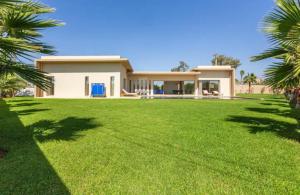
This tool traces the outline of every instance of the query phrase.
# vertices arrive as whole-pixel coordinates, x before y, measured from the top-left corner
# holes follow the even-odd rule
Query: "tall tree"
[[[300,30],[299,26],[300,20],[300,0],[276,0],[276,7],[269,15],[265,17],[263,25],[263,31],[271,42],[272,47],[264,52],[256,56],[252,57],[252,61],[257,61],[269,58],[275,58],[276,60],[266,71],[265,76],[266,78],[265,83],[275,88],[286,89],[297,89],[300,85]]]
[[[244,70],[240,70],[240,77],[241,77],[240,81],[242,82],[243,81],[243,77],[245,73],[245,71]]]
[[[248,91],[249,89],[249,95],[251,92],[251,87],[253,83],[254,85],[257,81],[257,78],[255,74],[253,73],[249,74],[249,72],[244,78],[244,83],[247,83],[249,88]]]
[[[43,72],[36,69],[32,63],[34,54],[55,54],[55,49],[39,40],[42,38],[41,30],[48,28],[63,25],[59,22],[51,19],[45,19],[44,14],[54,13],[54,9],[40,3],[24,0],[1,0],[0,3],[0,75],[15,74],[28,81],[44,89],[52,85],[48,76]],[[31,61],[29,64],[25,63],[23,59]]]
[[[241,64],[240,60],[232,57],[218,54],[214,54],[213,57],[213,59],[211,61],[212,65],[218,65],[220,66],[229,65],[233,68],[235,68],[235,69],[241,65]]]
[[[183,61],[180,61],[178,66],[175,67],[170,70],[173,72],[185,72],[189,70],[189,65]]]

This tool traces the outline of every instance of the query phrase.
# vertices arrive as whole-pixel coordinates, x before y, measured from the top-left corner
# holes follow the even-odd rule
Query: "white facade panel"
[[[43,64],[43,71],[49,73],[49,76],[54,76],[54,96],[47,96],[47,92],[44,92],[44,97],[67,98],[84,98],[90,96],[85,96],[85,77],[88,76],[89,78],[89,90],[91,94],[91,83],[104,83],[106,90],[106,97],[110,97],[110,77],[115,76],[114,97],[120,97],[120,82],[121,84],[120,76],[121,68],[124,67],[120,64],[101,64],[93,63],[79,64],[81,63],[70,64],[60,63],[56,64],[50,63],[52,64]]]
[[[198,80],[200,81],[205,80],[216,80],[220,82],[220,94],[224,96],[231,96],[231,76],[229,71],[203,71],[199,76]]]

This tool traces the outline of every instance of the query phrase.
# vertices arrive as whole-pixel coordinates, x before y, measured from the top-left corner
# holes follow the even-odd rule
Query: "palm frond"
[[[36,31],[38,31],[45,28],[54,27],[64,25],[56,20],[50,19],[41,19],[37,16],[39,15],[34,14],[31,12],[22,12],[18,10],[14,9],[4,9],[6,10],[2,12],[1,17],[2,29],[10,36],[18,38],[22,38],[27,40],[36,39],[37,37],[41,37],[41,34]]]
[[[34,54],[38,53],[47,54],[55,54],[55,48],[41,41],[42,34],[40,32],[41,30],[51,27],[53,27],[64,25],[57,20],[47,19],[39,16],[42,14],[51,13],[56,10],[52,8],[40,3],[27,0],[0,0],[0,75],[15,74],[45,90],[52,85],[50,80],[46,73],[41,71],[30,65],[21,63],[20,58],[25,58],[29,60],[32,60]]]
[[[272,44],[279,45],[283,44],[286,45],[291,46],[296,43],[299,43],[300,27],[299,23],[300,19],[300,6],[299,1],[289,0],[277,0],[277,8],[264,19],[264,25],[263,30],[267,35],[268,39],[270,40]]]
[[[296,86],[299,86],[300,82],[300,75],[295,75],[295,72],[292,71],[295,70],[295,65],[294,65],[290,63],[278,62],[279,63],[275,63],[268,68],[265,72],[265,78],[266,76],[265,83],[268,85],[274,88],[292,88]]]
[[[43,49],[41,46],[37,45],[32,45],[26,41],[22,39],[14,38],[9,38],[11,37],[6,38],[0,37],[0,54],[6,56],[13,56],[30,57],[30,53],[38,52],[42,50]]]
[[[15,4],[16,3],[20,3],[23,1],[21,0],[1,0],[0,3],[0,8],[3,7],[11,6]]]
[[[285,49],[281,47],[275,47],[277,48],[273,48],[269,49],[262,53],[258,55],[251,57],[251,61],[256,62],[254,61],[258,61],[269,58],[276,58],[281,57],[281,56],[286,54],[287,52],[288,54],[288,50]]]
[[[35,85],[44,90],[48,89],[52,85],[50,77],[45,72],[41,71],[34,67],[30,65],[12,61],[2,59],[1,61],[0,59],[0,75],[16,74],[25,80]]]
[[[252,61],[257,61],[269,58],[275,58],[281,61],[274,63],[265,71],[265,83],[270,86],[276,88],[289,88],[298,87],[300,83],[300,0],[276,0],[277,7],[264,19],[263,26],[263,30],[273,47],[258,55],[251,58]]]
[[[56,10],[55,9],[43,4],[39,2],[33,1],[24,1],[21,3],[17,4],[19,12],[28,12],[36,14],[52,13]]]

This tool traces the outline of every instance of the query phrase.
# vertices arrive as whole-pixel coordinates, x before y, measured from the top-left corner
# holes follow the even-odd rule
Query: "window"
[[[115,78],[116,77],[112,76],[110,78],[110,96],[114,96],[114,89],[115,85],[114,87],[115,83]]]
[[[136,80],[131,81],[133,82],[133,87],[132,92],[135,92],[136,88],[137,90]]]
[[[154,94],[164,94],[164,81],[153,81],[153,90]]]
[[[54,76],[50,76],[51,84],[51,86],[47,89],[46,94],[47,92],[47,96],[53,96],[54,94]]]
[[[203,80],[202,83],[202,90],[206,90],[210,93],[212,93],[214,91],[218,91],[219,93],[219,81],[217,80]]]
[[[151,87],[151,80],[149,80],[148,83],[148,89],[151,90],[152,90]]]
[[[194,94],[195,90],[195,82],[193,81],[185,81],[183,82],[184,84],[184,94]]]
[[[89,77],[87,76],[85,76],[85,96],[89,96]]]
[[[140,90],[139,89],[141,88],[139,88],[140,84],[140,81],[138,80],[136,80],[136,89]]]

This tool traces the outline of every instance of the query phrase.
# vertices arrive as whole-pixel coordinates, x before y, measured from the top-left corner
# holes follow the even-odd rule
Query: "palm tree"
[[[31,64],[27,64],[23,63],[22,59],[26,59],[32,61],[33,55],[38,53],[43,54],[54,54],[55,52],[54,48],[40,41],[42,35],[39,31],[51,27],[59,26],[63,24],[51,19],[46,19],[39,17],[43,14],[54,13],[54,9],[40,3],[23,0],[1,0],[0,3],[0,75],[15,74],[43,89],[51,86],[51,82],[48,76],[43,72],[38,70]]]
[[[214,54],[213,57],[213,59],[211,61],[212,65],[225,66],[229,65],[233,68],[235,68],[235,69],[241,65],[241,63],[239,59],[236,59],[232,57],[218,54]]]
[[[254,83],[256,83],[257,78],[255,74],[253,73],[250,74],[248,73],[249,74],[244,77],[244,82],[247,83],[248,83],[249,89],[249,95],[251,92],[251,85]]]
[[[300,84],[300,30],[299,26],[300,20],[300,0],[277,0],[277,6],[274,11],[269,14],[264,20],[263,30],[272,44],[274,46],[259,55],[252,57],[252,61],[256,61],[265,59],[270,58],[277,58],[276,62],[267,69],[265,74],[266,78],[265,83],[274,88],[287,89],[295,89],[299,88]]]
[[[240,70],[240,75],[241,77],[240,81],[242,84],[244,73],[245,75],[245,71],[244,70]]]
[[[1,0],[0,2],[0,6],[10,6],[14,3],[18,3],[22,1],[20,0]]]
[[[0,92],[1,97],[14,97],[16,92],[21,89],[26,87],[27,86],[27,82],[19,77],[14,75],[5,75],[0,78]]]

